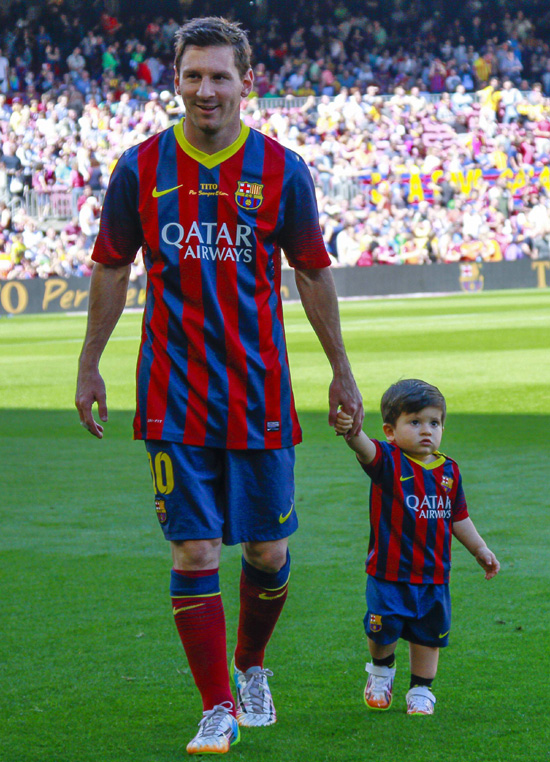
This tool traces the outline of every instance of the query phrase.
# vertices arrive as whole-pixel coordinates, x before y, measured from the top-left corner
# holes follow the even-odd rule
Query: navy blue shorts
[[[401,638],[416,644],[432,647],[444,647],[448,645],[448,637],[451,625],[451,602],[448,584],[411,584],[399,582],[389,582],[369,575],[366,588],[367,610],[364,620],[366,635],[380,645],[390,644]]]
[[[296,531],[298,524],[294,502],[294,447],[269,450],[229,450],[217,448],[200,447],[147,439],[145,443],[149,459],[155,494],[155,505],[158,519],[167,540],[177,541],[221,538],[226,545],[282,539]]]

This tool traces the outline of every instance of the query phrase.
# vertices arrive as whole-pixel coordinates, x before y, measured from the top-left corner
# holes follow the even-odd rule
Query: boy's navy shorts
[[[367,612],[364,619],[364,625],[367,636],[380,645],[390,644],[401,638],[416,644],[432,647],[444,647],[448,645],[448,637],[451,625],[451,604],[448,584],[413,584],[385,581],[369,575],[366,588]]]
[[[272,541],[289,536],[299,527],[294,504],[294,472],[295,454],[294,447],[269,450],[230,450],[218,448],[199,447],[164,441],[147,440],[145,444],[149,459],[155,494],[156,513],[166,539],[177,541],[221,538],[226,545],[248,542]]]

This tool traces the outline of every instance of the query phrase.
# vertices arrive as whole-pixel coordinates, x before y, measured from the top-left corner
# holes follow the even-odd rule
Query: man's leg
[[[189,754],[225,753],[240,740],[239,726],[235,718],[235,706],[230,688],[227,661],[225,617],[221,598],[218,573],[221,539],[171,542],[174,566],[171,573],[171,591],[173,610],[176,624],[194,679],[203,701],[203,717],[199,724],[199,731],[186,747]]]
[[[240,609],[237,645],[234,660],[234,675],[237,692],[237,719],[242,726],[264,726],[273,724],[276,720],[276,714],[267,680],[272,673],[263,666],[265,650],[286,600],[290,570],[290,558],[287,538],[274,541],[244,543],[240,587]]]
[[[171,542],[173,561],[170,590],[175,621],[195,682],[202,698],[204,711],[208,710],[229,700],[234,714],[233,698],[230,689],[227,662],[225,618],[221,597],[218,572],[221,544],[221,539],[196,541]]]
[[[254,666],[263,667],[265,649],[274,629],[286,600],[290,573],[290,560],[287,537],[280,540],[254,543],[243,543],[243,554],[240,584],[240,610],[237,645],[235,653],[235,666],[243,672]]]

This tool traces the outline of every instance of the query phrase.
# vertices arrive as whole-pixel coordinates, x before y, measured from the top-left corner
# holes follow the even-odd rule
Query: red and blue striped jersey
[[[198,150],[185,139],[182,122],[124,152],[113,172],[105,199],[93,259],[108,266],[122,266],[131,263],[142,246],[147,276],[147,292],[137,372],[137,408],[134,424],[134,438],[165,440],[200,446],[246,449],[283,448],[301,442],[301,432],[294,404],[285,339],[281,294],[281,248],[294,268],[324,268],[330,264],[319,225],[314,186],[307,166],[296,153],[243,124],[240,136],[231,146],[211,156]]]
[[[427,465],[408,456],[394,444],[374,440],[377,455],[369,465],[360,464],[371,480],[370,503],[370,535],[366,572],[379,579],[416,584],[448,582],[451,563],[452,524],[469,517],[459,469],[455,461],[440,453],[436,453],[437,459]]]

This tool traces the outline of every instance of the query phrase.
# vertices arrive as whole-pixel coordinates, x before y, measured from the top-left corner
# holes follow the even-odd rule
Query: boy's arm
[[[500,569],[500,565],[495,555],[487,546],[484,540],[479,534],[470,518],[453,523],[453,534],[475,558],[485,571],[485,578],[490,579],[496,575]]]
[[[340,410],[337,415],[335,427],[337,434],[344,435],[348,445],[357,455],[359,461],[367,465],[371,463],[374,459],[376,454],[376,447],[373,441],[361,430],[356,436],[349,436],[349,431],[353,422],[353,418]]]

